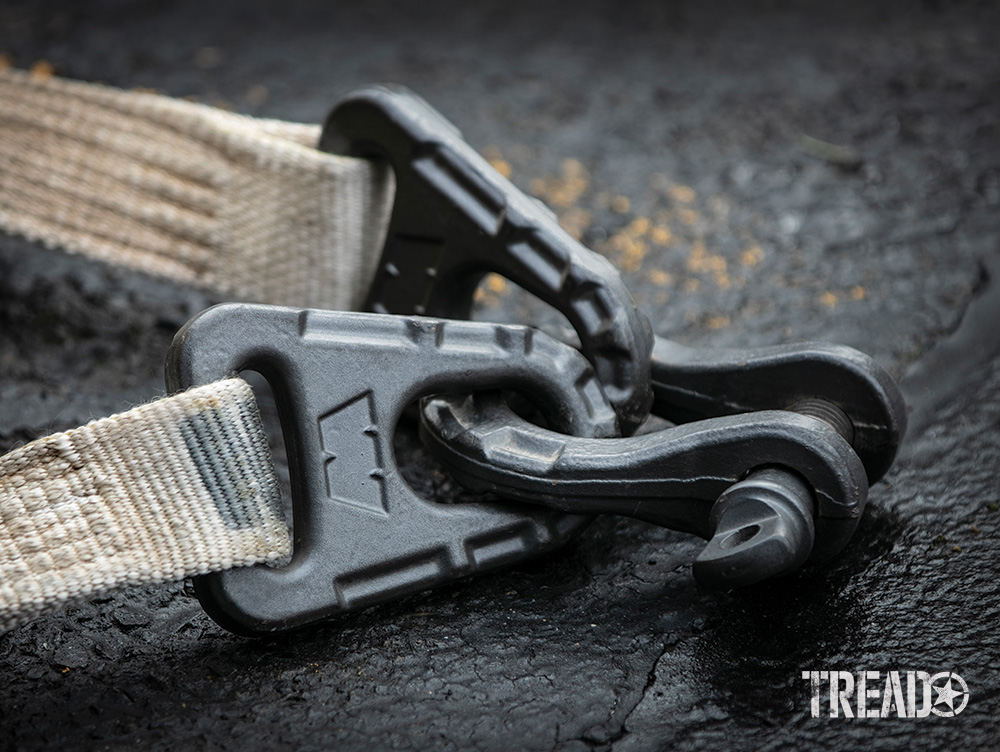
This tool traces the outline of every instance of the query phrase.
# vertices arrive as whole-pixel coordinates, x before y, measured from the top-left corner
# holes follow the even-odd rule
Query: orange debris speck
[[[651,240],[656,244],[662,246],[667,246],[672,242],[673,238],[671,230],[665,225],[654,225],[651,231]]]
[[[644,241],[629,237],[626,237],[620,245],[621,254],[620,263],[622,269],[627,272],[634,272],[639,270],[648,251],[648,246]]]
[[[624,196],[617,196],[612,200],[611,205],[612,210],[620,214],[624,214],[628,212],[630,208],[630,200]]]
[[[709,253],[703,241],[699,240],[692,245],[692,249],[687,262],[688,269],[693,272],[725,272],[727,268],[727,263],[724,257],[718,255]]]
[[[741,254],[740,259],[742,265],[751,268],[757,266],[764,258],[764,253],[758,244],[754,244],[745,249]]]
[[[861,286],[856,286],[851,289],[850,293],[851,299],[857,301],[864,300],[867,296],[867,292],[865,288]]]
[[[586,169],[580,161],[572,158],[566,158],[562,164],[562,169],[564,176],[571,177],[587,177]]]
[[[486,276],[485,281],[486,288],[491,292],[498,294],[504,294],[507,290],[507,282],[503,277],[494,273],[492,273]]]
[[[561,166],[561,175],[553,177],[534,179],[531,183],[531,192],[549,202],[554,206],[564,208],[572,206],[584,193],[589,185],[589,176],[582,163],[574,159],[565,159]]]
[[[660,286],[669,286],[673,281],[673,277],[668,273],[660,269],[654,269],[649,271],[648,278],[654,284]]]
[[[693,203],[696,197],[696,192],[690,187],[685,185],[678,184],[671,186],[668,190],[668,195],[677,202],[688,204]]]
[[[33,64],[30,70],[31,77],[37,80],[45,80],[51,78],[54,74],[54,66],[49,61],[43,60],[39,60]]]
[[[510,163],[502,159],[492,159],[488,161],[496,171],[504,177],[509,179],[511,177],[512,171]]]
[[[819,299],[822,304],[830,308],[836,307],[838,303],[838,298],[836,294],[830,291],[826,291],[820,295]]]
[[[719,255],[708,252],[703,241],[697,240],[693,245],[686,264],[689,271],[696,273],[711,274],[716,285],[723,289],[729,289],[732,284],[727,272],[728,265],[726,259]]]
[[[0,72],[6,71],[12,68],[13,64],[12,57],[7,53],[2,53],[0,56]]]
[[[635,236],[640,237],[645,235],[650,231],[651,223],[648,218],[640,216],[633,220],[629,227],[629,231]]]
[[[707,321],[707,325],[710,329],[717,330],[728,326],[730,322],[729,316],[725,315],[711,316]]]
[[[511,174],[511,167],[509,163],[503,156],[499,148],[493,145],[488,145],[482,151],[484,158],[489,162],[492,167],[504,177],[509,179]]]

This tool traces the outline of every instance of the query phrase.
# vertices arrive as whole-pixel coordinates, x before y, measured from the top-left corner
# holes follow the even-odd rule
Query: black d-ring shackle
[[[292,476],[294,558],[285,568],[254,567],[200,577],[195,587],[206,610],[227,628],[247,634],[271,634],[535,555],[562,543],[598,512],[625,514],[702,536],[710,541],[695,563],[694,574],[703,586],[726,589],[785,573],[839,551],[851,537],[867,499],[867,490],[889,467],[905,432],[905,410],[896,384],[873,360],[847,347],[808,345],[738,351],[701,351],[656,338],[613,265],[569,236],[548,209],[501,177],[439,113],[406,89],[378,86],[351,93],[337,104],[325,124],[320,146],[325,151],[387,161],[395,174],[395,194],[384,247],[366,303],[370,315],[239,305],[221,306],[193,319],[176,338],[167,366],[170,389],[200,384],[249,367],[265,375],[276,394]],[[443,505],[421,499],[401,480],[390,439],[403,409],[418,398],[446,392],[470,394],[425,400],[421,433],[425,443],[464,485],[503,496],[497,503]],[[581,353],[528,328],[442,320],[469,318],[477,285],[486,273],[497,272],[562,312],[579,334]],[[541,428],[515,415],[495,390],[511,387],[538,398],[549,428]],[[678,425],[652,434],[631,436],[652,411]],[[504,499],[531,502],[534,509]]]
[[[658,432],[621,439],[588,439],[561,435],[532,424],[514,414],[496,395],[478,394],[468,398],[446,397],[430,400],[423,413],[422,432],[425,444],[464,486],[566,511],[622,514],[702,536],[710,541],[694,563],[694,576],[705,588],[728,589],[794,571],[808,560],[820,561],[842,550],[854,533],[867,499],[867,490],[889,469],[905,430],[906,410],[894,381],[871,358],[845,346],[806,344],[744,350],[697,350],[658,338],[653,361],[655,413],[679,425]]]

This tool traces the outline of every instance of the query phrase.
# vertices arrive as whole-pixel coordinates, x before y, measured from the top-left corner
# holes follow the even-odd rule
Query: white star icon
[[[932,710],[936,715],[948,717],[956,715],[964,709],[968,701],[969,688],[962,678],[953,672],[942,672],[932,677],[930,682],[936,693],[936,697]],[[953,682],[957,682],[959,689],[954,688]],[[942,685],[937,684],[943,680]],[[946,705],[947,709],[940,707]]]

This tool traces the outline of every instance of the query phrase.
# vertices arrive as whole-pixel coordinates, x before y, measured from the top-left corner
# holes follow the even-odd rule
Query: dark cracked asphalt
[[[20,68],[46,60],[59,75],[192,97],[251,114],[318,123],[337,96],[373,80],[410,85],[460,126],[471,143],[556,210],[566,225],[619,266],[657,332],[698,346],[761,345],[815,338],[868,351],[900,379],[911,410],[911,432],[895,467],[875,488],[853,544],[827,567],[728,595],[700,593],[690,577],[697,540],[635,521],[601,517],[573,543],[543,560],[429,592],[276,640],[245,640],[217,628],[179,584],[127,591],[48,616],[0,637],[0,746],[9,749],[381,749],[568,750],[930,748],[997,749],[1000,702],[1000,487],[995,475],[1000,453],[1000,54],[1000,7],[989,2],[835,3],[482,2],[397,8],[392,3],[171,3],[113,0],[79,4],[11,1],[0,7],[0,54]],[[0,238],[0,448],[7,449],[162,394],[162,359],[175,329],[213,300],[208,294],[66,256],[5,235]],[[968,706],[956,717],[857,719],[811,717],[807,670],[957,672],[970,687]],[[561,327],[559,319],[496,280],[482,289],[479,317]]]

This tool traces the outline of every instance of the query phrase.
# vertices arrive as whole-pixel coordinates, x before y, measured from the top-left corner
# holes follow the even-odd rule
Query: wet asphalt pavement
[[[358,5],[108,2],[5,4],[0,10],[0,48],[18,68],[47,60],[58,75],[185,96],[255,115],[319,123],[337,96],[374,80],[408,84],[462,128],[467,139],[524,189],[546,200],[569,228],[619,267],[657,333],[697,346],[755,346],[814,338],[867,351],[900,379],[911,411],[911,431],[895,468],[872,489],[864,519],[850,547],[826,567],[723,596],[698,591],[689,566],[702,544],[691,537],[627,519],[600,518],[572,544],[542,560],[419,595],[276,640],[243,640],[216,626],[179,584],[132,590],[71,608],[0,636],[0,747],[15,749],[509,749],[542,750],[997,748],[1000,704],[1000,487],[995,475],[1000,455],[1000,54],[1000,8],[994,3],[767,3],[753,9],[737,3],[426,3],[418,11],[379,2]],[[177,327],[214,300],[211,295],[67,256],[3,235],[0,248],[0,450],[110,414],[162,393],[162,358]],[[811,716],[809,684],[802,671],[956,671],[969,686],[968,706],[956,717],[852,719]],[[530,321],[558,333],[561,320],[510,286],[494,281],[480,295],[480,319]],[[414,437],[403,435],[399,452],[420,471]]]

